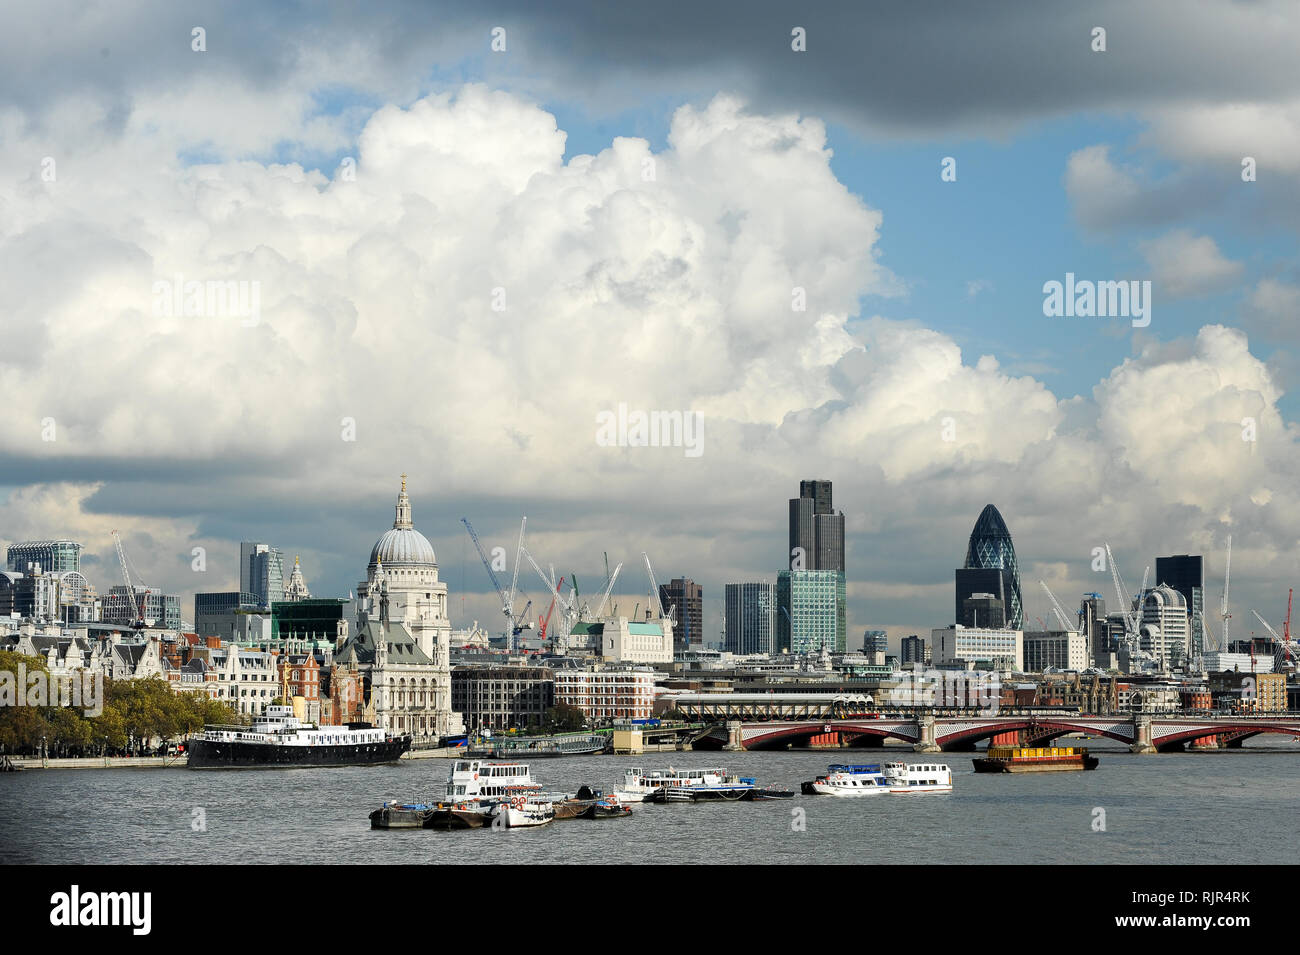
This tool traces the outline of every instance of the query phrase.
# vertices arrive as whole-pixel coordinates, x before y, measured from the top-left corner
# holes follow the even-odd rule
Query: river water
[[[954,793],[848,799],[815,796],[759,803],[638,805],[627,820],[563,821],[532,830],[386,831],[369,829],[368,814],[386,799],[438,796],[451,766],[443,759],[414,760],[387,767],[244,771],[164,769],[40,770],[0,774],[0,863],[519,863],[1072,863],[1292,863],[1296,856],[1295,820],[1300,817],[1300,749],[1288,739],[1255,739],[1242,750],[1139,756],[1111,744],[1088,743],[1101,762],[1097,771],[1017,775],[975,775],[967,753],[923,757],[905,749],[723,753],[670,753],[535,760],[533,775],[549,789],[574,791],[580,783],[608,789],[620,784],[625,767],[726,767],[769,787],[794,789],[833,762],[872,762],[897,756],[915,762],[945,762],[954,769]]]

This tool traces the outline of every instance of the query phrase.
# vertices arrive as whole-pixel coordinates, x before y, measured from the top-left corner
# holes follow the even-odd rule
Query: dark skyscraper
[[[704,643],[702,616],[703,588],[687,578],[675,578],[670,583],[660,585],[660,601],[666,615],[671,607],[676,607],[674,634],[674,651],[678,652],[694,647],[699,648]]]
[[[832,481],[804,480],[800,482],[800,497],[789,501],[789,569],[794,570],[827,570],[844,571],[844,514],[834,512],[832,501]],[[802,552],[802,567],[795,554],[796,547]]]
[[[1155,585],[1166,584],[1184,597],[1190,616],[1190,641],[1192,654],[1197,655],[1204,650],[1204,632],[1202,614],[1204,607],[1204,561],[1201,555],[1176,555],[1156,558]]]
[[[977,594],[990,595],[1000,607],[998,628],[1006,625],[1007,596],[1009,589],[1006,573],[1000,568],[960,568],[955,571],[955,585],[956,595],[954,621],[968,627],[978,626],[989,627],[993,625],[983,612],[982,605],[978,605],[978,621],[973,617],[968,602]]]
[[[982,511],[971,534],[963,570],[1002,570],[1002,582],[998,587],[974,586],[984,575],[963,575],[961,570],[957,570],[957,619],[962,617],[965,600],[974,593],[990,593],[1002,599],[1006,615],[1006,624],[1010,629],[1023,630],[1023,608],[1020,578],[1016,556],[1011,536],[1002,517],[994,505],[989,504]],[[963,583],[969,588],[963,593]]]
[[[725,584],[725,604],[726,610],[724,650],[741,654],[774,653],[775,626],[776,588],[774,584],[763,582],[755,583]]]

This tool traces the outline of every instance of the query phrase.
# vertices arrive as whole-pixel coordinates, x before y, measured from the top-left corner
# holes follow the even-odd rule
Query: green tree
[[[544,725],[545,730],[551,733],[577,731],[585,728],[587,724],[586,714],[579,708],[567,704],[561,703],[547,710]]]
[[[48,741],[53,733],[48,717],[49,707],[33,707],[25,705],[27,686],[19,684],[20,664],[29,680],[33,673],[41,672],[48,681],[48,671],[44,657],[26,655],[11,651],[0,651],[0,671],[8,675],[0,677],[6,693],[13,692],[14,699],[4,699],[4,705],[0,706],[0,746],[6,751],[38,751],[43,737]]]
[[[125,721],[121,712],[117,706],[109,704],[105,706],[101,716],[89,720],[92,740],[95,745],[106,744],[110,750],[119,750],[127,747],[128,737]]]
[[[72,751],[81,752],[92,743],[92,727],[89,721],[78,711],[72,708],[51,708],[49,715],[50,736],[49,745],[65,755]]]

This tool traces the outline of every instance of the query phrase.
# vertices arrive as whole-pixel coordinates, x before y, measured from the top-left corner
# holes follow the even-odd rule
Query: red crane
[[[562,585],[565,578],[562,576],[556,586],[556,590],[553,593],[552,598],[540,627],[540,639],[544,645],[547,628],[553,609],[559,589]]]

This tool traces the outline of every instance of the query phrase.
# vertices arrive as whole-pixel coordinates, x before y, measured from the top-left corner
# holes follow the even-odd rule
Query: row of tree
[[[229,707],[198,692],[175,693],[167,681],[153,678],[117,681],[105,680],[101,712],[95,716],[84,715],[91,701],[83,700],[81,707],[10,705],[0,706],[0,752],[27,755],[40,755],[43,746],[49,756],[144,755],[188,735],[200,731],[206,723],[242,723],[242,718]],[[29,680],[39,670],[48,681],[49,674],[44,658],[0,650],[0,672],[9,672],[16,682],[21,663]]]

